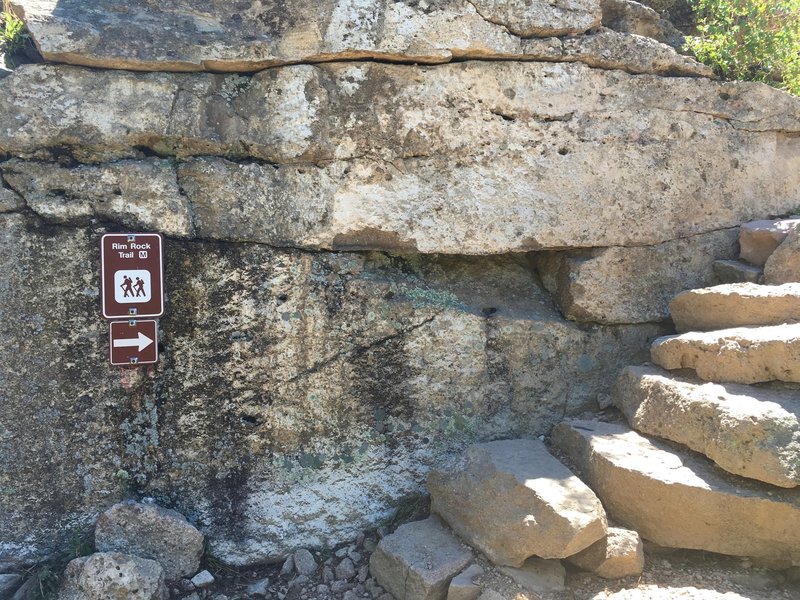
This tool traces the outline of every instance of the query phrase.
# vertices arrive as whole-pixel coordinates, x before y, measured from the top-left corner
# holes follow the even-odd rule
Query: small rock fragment
[[[317,563],[310,551],[306,549],[299,549],[293,554],[294,562],[294,569],[301,575],[305,575],[307,576],[313,574],[317,569]]]
[[[741,251],[740,255],[742,259],[754,265],[763,267],[770,256],[792,230],[800,226],[800,219],[793,218],[791,219],[767,220],[755,221],[743,224],[740,228],[739,240]]]
[[[481,593],[481,587],[475,583],[475,580],[483,574],[483,568],[476,564],[473,564],[463,571],[452,580],[448,589],[447,600],[476,600]]]
[[[281,577],[286,578],[290,577],[294,572],[294,559],[292,555],[289,555],[286,559],[281,569],[280,574]]]
[[[208,587],[214,583],[215,579],[211,573],[207,570],[203,570],[192,577],[191,582],[196,588],[203,588]]]
[[[353,562],[350,558],[345,558],[336,566],[335,571],[337,579],[342,580],[347,580],[351,579],[356,576],[356,571]]]
[[[641,574],[644,566],[644,554],[642,540],[637,532],[619,527],[609,527],[607,536],[581,552],[567,559],[567,561],[582,569],[593,572],[604,579],[614,579]]]
[[[269,578],[264,578],[252,583],[246,588],[246,592],[248,597],[257,598],[265,598],[268,596]]]

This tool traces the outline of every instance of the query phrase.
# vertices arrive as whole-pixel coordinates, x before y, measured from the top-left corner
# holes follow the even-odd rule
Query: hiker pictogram
[[[119,270],[114,273],[115,289],[115,300],[120,303],[137,303],[150,301],[151,295],[151,276],[149,271],[143,270]]]

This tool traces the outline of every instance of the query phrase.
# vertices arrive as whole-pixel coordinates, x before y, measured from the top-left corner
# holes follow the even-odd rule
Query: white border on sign
[[[131,319],[140,320],[143,318],[157,318],[163,316],[164,312],[164,306],[165,286],[163,270],[163,236],[159,233],[109,233],[101,235],[101,289],[100,291],[103,317],[107,319]],[[151,236],[156,236],[159,240],[159,260],[161,291],[160,300],[161,311],[159,313],[147,314],[125,315],[109,315],[106,313],[105,292],[105,279],[104,275],[105,271],[105,246],[104,241],[106,237],[124,237],[126,242],[128,236],[144,237]]]
[[[142,361],[134,363],[128,362],[117,363],[113,362],[113,342],[112,329],[113,325],[118,323],[121,324],[128,325],[128,321],[109,321],[109,361],[112,366],[136,366],[141,365],[154,364],[158,362],[159,355],[158,348],[158,321],[151,319],[147,319],[143,320],[139,319],[130,319],[135,321],[138,323],[154,323],[155,327],[155,339],[152,341],[155,346],[155,359],[152,361]]]

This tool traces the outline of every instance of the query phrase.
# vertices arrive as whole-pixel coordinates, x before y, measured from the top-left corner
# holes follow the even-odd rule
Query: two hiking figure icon
[[[144,288],[144,281],[140,278],[136,276],[136,284],[134,285],[130,277],[124,275],[123,280],[123,284],[120,286],[124,293],[124,298],[130,297],[134,297],[134,289],[135,291],[135,297],[145,297]]]
[[[148,302],[151,298],[151,275],[149,271],[145,270],[119,270],[114,273],[114,294],[116,302],[127,304],[141,303]]]

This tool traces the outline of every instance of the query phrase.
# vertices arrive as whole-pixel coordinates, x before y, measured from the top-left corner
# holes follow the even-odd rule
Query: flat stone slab
[[[800,282],[800,226],[792,230],[778,247],[773,252],[767,260],[764,269],[764,283],[771,285],[778,285],[786,283]]]
[[[645,247],[618,247],[594,250],[555,252],[537,255],[536,264],[545,286],[552,294],[563,314],[569,319],[577,321],[605,323],[632,323],[661,321],[669,318],[669,302],[678,292],[714,284],[713,267],[715,259],[736,257],[738,229],[732,228]]]
[[[750,283],[727,284],[706,288],[686,291],[675,297],[670,304],[670,310],[677,332],[719,330],[740,327],[750,327],[800,322],[800,283],[792,283],[775,286],[759,285]]]
[[[642,541],[638,533],[629,529],[609,526],[607,536],[581,552],[565,559],[570,563],[584,570],[592,572],[605,579],[617,579],[641,574],[644,567],[645,558]]]
[[[30,196],[36,209],[52,221],[73,219],[67,205],[84,215],[126,212],[101,208],[90,183],[113,195],[114,186],[100,185],[104,176],[123,182],[123,169],[134,177],[136,166],[115,164],[154,153],[185,158],[175,167],[178,187],[187,197],[172,199],[177,208],[188,200],[196,212],[197,237],[318,249],[375,249],[457,254],[495,254],[550,249],[651,245],[734,226],[757,211],[784,212],[797,203],[795,191],[800,185],[800,124],[800,100],[767,87],[661,77],[643,78],[571,64],[473,62],[427,67],[352,62],[313,66],[299,65],[265,71],[252,76],[101,71],[54,65],[26,65],[0,83],[0,150],[22,158],[56,162],[59,153],[100,167],[68,174],[61,165],[30,167],[21,191]],[[160,214],[164,229],[182,230],[156,208],[164,205],[169,186],[160,187],[155,206],[120,184],[120,191],[143,216]],[[717,161],[715,171],[701,175],[692,160],[697,151]],[[659,184],[652,184],[652,166],[669,156],[668,167],[659,170]],[[685,198],[697,192],[704,200],[686,205]],[[601,175],[595,167],[601,160],[609,166]],[[785,141],[775,145],[765,130]],[[755,206],[750,189],[763,199]],[[70,190],[57,187],[63,177]],[[753,168],[732,168],[734,161]],[[694,108],[686,112],[686,97]]]
[[[800,227],[800,217],[790,219],[762,220],[741,224],[739,237],[741,250],[740,257],[744,260],[756,266],[763,267],[771,255],[787,236],[789,232]]]
[[[11,8],[22,17],[45,60],[102,68],[154,71],[252,72],[279,65],[362,59],[436,64],[464,58],[513,58],[525,60],[580,60],[579,54],[615,69],[614,62],[633,71],[648,63],[647,71],[712,77],[710,69],[654,40],[613,32],[621,41],[606,45],[605,52],[581,42],[562,43],[561,38],[600,28],[602,13],[599,0],[446,0],[425,5],[410,2],[334,0],[319,2],[296,0],[275,5],[245,0],[234,9],[220,1],[200,5],[182,0],[168,0],[155,4],[142,0],[120,3],[109,0],[15,0]],[[650,32],[661,40],[661,29]],[[619,24],[624,32],[629,29],[624,22]]]
[[[528,557],[534,555],[544,558],[562,558],[576,553],[606,535],[606,514],[596,496],[566,467],[548,452],[543,442],[536,440],[518,439],[490,442],[469,447],[458,466],[432,470],[428,478],[428,486],[431,496],[431,510],[442,517],[463,539],[482,552],[495,564],[520,567]]]
[[[652,441],[622,425],[590,421],[566,421],[555,427],[552,439],[557,448],[567,456],[597,493],[612,518],[637,531],[644,538],[666,547],[699,549],[731,555],[754,557],[781,567],[800,563],[800,489],[784,490],[727,475],[703,457],[678,451],[664,443]]]
[[[718,284],[737,283],[760,283],[763,275],[763,269],[742,261],[732,260],[716,260],[713,264],[714,274]]]
[[[451,580],[463,570],[472,559],[472,553],[434,516],[427,519],[402,525],[392,534],[383,538],[370,559],[370,572],[380,585],[399,600],[445,600]]]
[[[709,457],[728,472],[783,487],[800,486],[800,397],[797,392],[769,390],[734,384],[695,383],[678,379],[656,367],[628,367],[621,373],[613,392],[614,403],[625,415],[632,427],[637,431],[678,442]]]
[[[791,382],[800,382],[800,324],[784,324],[764,327],[745,327],[703,332],[689,332],[674,336],[666,336],[656,339],[651,346],[652,361],[665,369],[671,370],[687,368],[693,369],[700,378],[707,381],[749,384],[777,380]]]
[[[500,572],[510,577],[525,590],[534,594],[552,592],[563,591],[565,587],[565,581],[566,571],[559,560],[547,560],[536,557],[530,557],[518,568],[504,566],[499,568]]]

